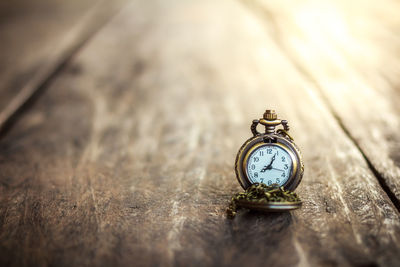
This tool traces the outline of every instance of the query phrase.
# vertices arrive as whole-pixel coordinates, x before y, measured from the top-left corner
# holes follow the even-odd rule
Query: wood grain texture
[[[344,266],[352,265],[369,266],[379,265],[394,266],[399,264],[400,228],[399,213],[384,192],[359,151],[342,129],[314,87],[293,64],[277,45],[273,36],[274,26],[267,28],[265,22],[237,1],[177,1],[134,1],[86,45],[66,67],[34,106],[0,142],[0,261],[1,265],[116,266],[178,265],[183,266],[278,266],[307,265]],[[237,150],[251,134],[249,127],[252,119],[259,118],[266,107],[275,108],[281,117],[289,120],[291,132],[305,157],[305,176],[297,191],[304,201],[302,209],[291,213],[277,214],[241,213],[233,222],[225,218],[225,210],[231,195],[241,189],[235,178],[233,166]]]
[[[78,1],[50,1],[46,0],[34,1],[20,0],[16,1],[5,1],[0,4],[0,28],[2,43],[0,58],[0,78],[2,82],[0,86],[0,131],[6,128],[10,119],[40,89],[85,42],[94,33],[118,10],[124,1],[123,0],[111,1],[90,0]]]
[[[245,1],[247,6],[266,21],[267,27],[274,25],[275,38],[281,47],[298,68],[315,86],[339,121],[368,160],[371,167],[388,191],[400,210],[400,134],[400,111],[399,107],[400,65],[399,60],[400,38],[398,33],[400,29],[399,2],[390,0],[380,1],[330,1],[326,2],[316,1],[301,2],[285,1],[278,2],[259,0],[255,1]]]

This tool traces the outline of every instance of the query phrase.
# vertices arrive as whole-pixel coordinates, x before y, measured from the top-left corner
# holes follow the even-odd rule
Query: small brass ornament
[[[292,137],[288,134],[289,128],[288,121],[279,119],[274,110],[266,110],[262,118],[258,120],[253,120],[250,129],[254,135],[244,143],[238,152],[235,163],[235,170],[237,178],[240,184],[246,191],[235,195],[227,211],[228,217],[234,217],[237,208],[244,208],[265,211],[284,211],[296,209],[301,206],[301,201],[293,191],[297,188],[302,178],[304,171],[304,166],[301,154]],[[265,127],[265,131],[261,133],[256,130],[259,123]],[[277,126],[282,126],[282,128],[276,130]]]

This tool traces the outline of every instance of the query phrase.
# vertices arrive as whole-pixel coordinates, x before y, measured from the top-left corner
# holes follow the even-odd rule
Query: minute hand
[[[264,171],[268,170],[272,169],[272,165],[275,159],[276,155],[275,153],[274,156],[272,158],[270,163],[261,170],[261,172],[266,172]]]

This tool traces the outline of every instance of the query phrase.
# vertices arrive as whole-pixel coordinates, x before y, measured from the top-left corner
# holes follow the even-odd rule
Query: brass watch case
[[[237,204],[244,208],[266,212],[280,212],[294,210],[299,208],[303,205],[301,201],[293,202],[269,202],[263,203],[265,202],[258,203],[250,201],[244,200],[238,200]]]
[[[247,171],[247,161],[251,153],[256,149],[262,146],[279,146],[286,150],[290,156],[292,160],[292,164],[291,173],[287,181],[283,186],[286,190],[294,191],[299,184],[303,176],[304,170],[304,166],[300,150],[298,148],[287,136],[276,133],[270,134],[258,134],[252,137],[245,142],[239,150],[235,162],[235,170],[237,178],[241,186],[246,189],[252,184],[248,176]]]

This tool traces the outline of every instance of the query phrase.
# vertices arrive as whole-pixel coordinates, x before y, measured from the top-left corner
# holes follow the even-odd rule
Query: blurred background
[[[260,0],[148,0],[70,0],[0,1],[0,266],[94,266],[126,265],[199,266],[286,265],[311,266],[398,266],[400,246],[400,2],[392,0],[280,1]],[[302,209],[293,213],[269,215],[244,213],[233,221],[226,220],[225,211],[231,195],[242,190],[236,180],[233,165],[238,148],[250,137],[250,121],[260,118],[266,109],[275,109],[280,119],[287,119],[291,128],[290,132],[303,153],[305,164],[305,176],[297,191],[304,202]]]

